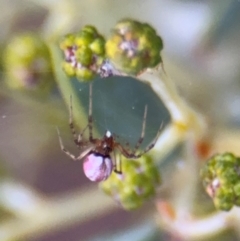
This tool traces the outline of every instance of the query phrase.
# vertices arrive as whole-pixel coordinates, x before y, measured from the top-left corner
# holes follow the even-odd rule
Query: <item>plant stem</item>
[[[99,192],[94,188],[87,188],[83,190],[75,191],[71,193],[67,193],[61,196],[50,199],[34,193],[28,188],[13,182],[1,182],[0,189],[1,197],[1,201],[5,200],[6,207],[7,209],[11,208],[10,202],[12,201],[12,210],[18,217],[12,220],[6,221],[5,223],[1,223],[0,230],[0,240],[5,241],[9,241],[29,238],[39,236],[51,231],[66,228],[77,223],[79,224],[101,216],[101,215],[105,215],[117,207],[111,199]],[[28,206],[24,203],[19,202],[24,196],[24,200],[28,200]],[[17,208],[19,208],[20,212],[16,212],[16,204],[22,206]],[[8,200],[13,196],[17,198],[13,204],[13,200]],[[93,200],[97,200],[97,206],[95,201]]]

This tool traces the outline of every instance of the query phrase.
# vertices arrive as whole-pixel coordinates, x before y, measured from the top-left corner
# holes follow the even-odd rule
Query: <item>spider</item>
[[[147,104],[145,107],[143,119],[141,135],[136,144],[134,149],[131,152],[128,148],[121,145],[111,133],[108,129],[102,138],[103,139],[93,138],[93,129],[92,106],[92,85],[90,85],[89,90],[89,103],[88,124],[82,131],[79,135],[77,135],[74,126],[73,121],[73,117],[72,98],[70,95],[70,103],[69,124],[76,146],[81,150],[80,154],[76,156],[69,152],[64,146],[58,128],[57,129],[61,150],[68,156],[75,161],[83,159],[83,169],[86,177],[92,181],[98,182],[106,180],[114,170],[115,173],[122,174],[121,159],[119,159],[119,169],[117,168],[116,157],[116,151],[120,152],[123,156],[129,159],[135,159],[139,158],[144,154],[151,150],[154,146],[160,134],[161,129],[162,125],[160,127],[155,138],[152,143],[148,146],[141,152],[137,154],[139,148],[144,139],[146,122],[147,112]],[[83,135],[88,127],[89,133],[89,140],[83,140]],[[126,146],[129,144],[126,142]]]

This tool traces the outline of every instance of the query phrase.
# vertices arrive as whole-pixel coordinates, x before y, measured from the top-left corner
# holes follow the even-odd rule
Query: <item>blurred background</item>
[[[1,135],[0,148],[0,240],[31,241],[65,241],[132,240],[136,241],[181,240],[177,236],[164,232],[156,221],[158,214],[153,200],[135,211],[124,211],[101,191],[95,183],[90,183],[83,174],[81,162],[72,162],[60,149],[56,129],[56,125],[60,130],[64,144],[69,150],[77,155],[78,151],[74,144],[68,124],[68,114],[69,93],[74,90],[73,110],[77,119],[76,127],[82,129],[87,123],[89,85],[67,77],[61,70],[62,53],[56,48],[50,52],[44,45],[44,41],[49,45],[66,34],[78,30],[87,24],[93,24],[103,35],[108,36],[115,23],[123,18],[131,18],[151,24],[157,31],[164,41],[163,60],[165,70],[177,86],[182,97],[197,111],[203,114],[207,119],[213,139],[220,150],[232,151],[239,155],[240,133],[238,129],[240,122],[240,14],[240,1],[150,0],[115,1],[43,0],[0,0],[1,13],[0,20],[0,66],[1,70],[0,89],[0,131]],[[107,79],[96,79],[93,83],[93,112],[96,137],[102,136],[107,129],[134,145],[140,134],[144,107],[147,103],[149,108],[144,147],[154,138],[161,122],[165,125],[170,121],[169,113],[163,104],[149,87],[132,78],[120,77],[112,77]],[[177,150],[165,160],[162,168],[169,170],[175,161],[182,158],[178,155],[181,151]],[[232,232],[217,238],[219,240],[237,240]],[[21,55],[22,51],[27,51],[29,58],[23,59],[16,57]],[[27,68],[32,59],[38,59],[28,72]],[[31,50],[33,44],[37,44],[37,53]],[[32,214],[36,215],[36,223],[32,218]],[[163,182],[168,172],[163,173]],[[28,37],[36,38],[33,43]]]

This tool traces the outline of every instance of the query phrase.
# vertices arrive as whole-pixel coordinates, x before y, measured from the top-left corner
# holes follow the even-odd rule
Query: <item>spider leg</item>
[[[116,146],[123,155],[127,158],[132,159],[136,159],[140,157],[145,153],[147,152],[154,147],[156,141],[154,139],[154,142],[149,145],[144,151],[136,155],[136,153],[138,149],[143,141],[145,134],[146,121],[147,115],[148,106],[146,104],[144,111],[143,121],[142,125],[142,129],[140,137],[137,142],[135,146],[133,151],[131,152],[120,144],[118,143],[116,143]],[[127,148],[129,144],[127,142],[126,144]],[[155,138],[156,140],[158,139],[156,138]]]
[[[89,124],[83,129],[81,133],[77,136],[76,131],[74,127],[73,120],[73,115],[72,100],[72,96],[70,96],[70,106],[69,110],[70,108],[69,120],[69,124],[72,134],[73,135],[75,144],[79,147],[80,147],[80,145],[82,142],[83,137],[82,139],[84,133],[89,126]]]
[[[84,133],[89,126],[90,125],[87,125],[78,136],[78,139],[77,139],[79,146],[82,141],[83,137],[83,135]]]
[[[160,126],[156,136],[152,142],[152,143],[149,144],[142,152],[137,155],[135,155],[136,157],[134,158],[138,158],[140,157],[152,149],[155,145],[160,135],[162,130],[163,122],[162,122]]]
[[[135,159],[139,158],[146,153],[152,149],[155,145],[160,135],[162,130],[163,122],[162,122],[155,138],[152,142],[152,143],[147,146],[141,153],[137,154],[135,154],[135,152],[130,153],[129,151],[124,148],[118,143],[116,143],[116,146],[123,155],[127,158],[131,159]]]
[[[77,137],[76,131],[74,127],[73,120],[73,114],[72,101],[72,97],[70,94],[70,104],[69,108],[70,106],[69,110],[70,108],[69,119],[69,124],[74,140],[75,144],[78,146],[79,146],[79,142],[82,140],[78,140],[81,138]],[[59,134],[59,131],[58,132]]]
[[[125,149],[129,149],[130,144],[128,143],[130,142],[125,142],[124,145]],[[115,138],[119,140],[120,140],[120,137],[118,135],[114,135]]]
[[[117,147],[118,149],[121,153],[121,154],[127,158],[131,159],[135,159],[139,157],[134,157],[137,156],[133,153],[131,153],[126,149],[119,143],[114,144],[116,145],[116,149]]]
[[[122,168],[121,155],[119,155],[119,160],[118,158],[119,162],[119,170],[118,167],[118,163],[116,162],[118,162],[116,157],[116,153],[114,152],[113,160],[114,166],[114,172],[118,174],[122,174]]]
[[[59,139],[60,146],[62,151],[67,155],[73,160],[75,161],[79,159],[74,155],[72,154],[67,150],[66,150],[63,144],[60,134],[59,129],[56,127]]]
[[[145,107],[143,119],[142,128],[141,134],[139,139],[138,140],[136,145],[133,151],[133,153],[137,153],[136,152],[142,143],[145,135],[145,129],[146,125],[147,111],[148,109],[147,104]]]
[[[92,141],[93,139],[93,125],[92,110],[92,84],[90,84],[89,87],[89,109],[88,118],[89,134],[89,140]]]

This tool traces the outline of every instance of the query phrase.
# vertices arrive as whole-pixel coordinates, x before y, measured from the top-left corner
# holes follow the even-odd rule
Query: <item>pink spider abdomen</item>
[[[103,181],[107,179],[110,175],[111,174],[113,169],[113,165],[112,161],[109,156],[105,156],[94,153],[92,153],[87,156],[86,157],[83,163],[83,169],[86,176],[86,177],[92,181],[97,182]]]

